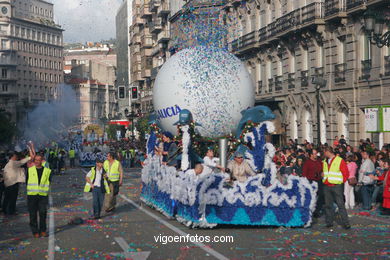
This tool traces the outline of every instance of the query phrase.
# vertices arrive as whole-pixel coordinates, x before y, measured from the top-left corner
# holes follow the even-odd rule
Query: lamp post
[[[317,116],[317,144],[320,145],[321,145],[321,127],[320,108],[320,92],[321,88],[326,86],[327,82],[324,78],[315,76],[316,77],[312,77],[312,84],[314,84],[316,89]]]
[[[369,10],[364,15],[364,24],[365,30],[368,36],[370,43],[374,44],[381,48],[385,46],[390,47],[390,31],[385,32],[387,33],[382,34],[385,24],[389,24],[386,21],[384,14],[380,12],[376,12]]]

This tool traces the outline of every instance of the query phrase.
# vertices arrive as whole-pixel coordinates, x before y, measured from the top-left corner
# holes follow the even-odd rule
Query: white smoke
[[[75,92],[71,86],[62,84],[58,88],[59,95],[57,99],[49,102],[40,102],[33,110],[28,113],[26,117],[19,125],[20,134],[23,136],[24,141],[32,141],[39,147],[49,142],[54,141],[60,143],[65,141],[70,127],[78,124],[80,112],[80,104]]]

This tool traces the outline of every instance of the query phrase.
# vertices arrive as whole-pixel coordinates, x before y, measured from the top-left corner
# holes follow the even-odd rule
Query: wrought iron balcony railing
[[[282,91],[283,89],[283,76],[279,75],[281,76],[276,76],[275,79],[275,91]]]
[[[341,12],[345,12],[346,10],[346,0],[328,0],[326,1],[325,2],[325,16],[331,16],[337,14]]]

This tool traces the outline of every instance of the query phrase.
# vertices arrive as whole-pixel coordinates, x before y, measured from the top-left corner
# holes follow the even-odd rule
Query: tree
[[[16,126],[11,120],[11,114],[2,109],[0,109],[0,144],[7,144],[11,143],[13,138],[17,131]]]
[[[117,135],[117,131],[119,131],[123,132],[124,130],[124,126],[118,125],[108,125],[108,127],[106,129],[107,134],[109,139],[115,139],[116,141]]]
[[[139,133],[140,142],[143,143],[145,142],[145,137],[149,130],[149,123],[148,125],[149,118],[149,114],[146,114],[142,117],[138,118],[136,126],[137,130]]]

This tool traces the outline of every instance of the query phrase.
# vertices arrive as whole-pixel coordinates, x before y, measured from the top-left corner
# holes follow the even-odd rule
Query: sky
[[[107,40],[111,38],[115,38],[115,19],[116,13],[121,4],[122,0],[51,0],[54,5],[54,14],[56,23],[60,24],[65,31],[64,34],[64,42],[66,43],[85,42],[90,41],[94,42],[102,40]]]

